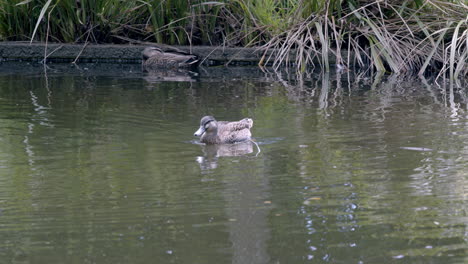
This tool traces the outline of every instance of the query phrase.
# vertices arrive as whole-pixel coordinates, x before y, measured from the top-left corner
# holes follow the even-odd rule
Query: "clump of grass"
[[[0,36],[7,40],[31,40],[43,41],[47,39],[58,42],[85,42],[85,40],[96,43],[111,43],[120,42],[124,39],[150,40],[170,44],[186,44],[188,39],[186,35],[186,29],[191,9],[188,1],[184,0],[163,1],[151,0],[144,1],[100,0],[21,0],[0,0]]]
[[[354,65],[365,67],[369,64],[378,71],[387,71],[395,73],[416,72],[423,74],[429,69],[439,68],[443,72],[448,70],[453,78],[467,75],[466,59],[467,55],[467,17],[468,9],[466,5],[448,2],[436,1],[377,1],[373,2],[361,1],[342,1],[340,6],[337,2],[329,1],[327,5],[320,5],[320,1],[302,2],[298,10],[313,10],[296,23],[290,25],[289,29],[271,38],[262,48],[266,50],[274,49],[278,51],[274,57],[266,58],[266,61],[273,61],[274,67],[278,68],[291,62],[290,58],[291,54],[295,55],[294,65],[300,71],[317,64],[328,72],[330,65],[329,58],[334,56],[336,64],[349,66]],[[349,55],[345,57],[340,52],[344,50]]]

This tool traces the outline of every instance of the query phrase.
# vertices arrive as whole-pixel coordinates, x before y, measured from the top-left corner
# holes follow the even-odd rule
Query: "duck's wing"
[[[150,57],[143,62],[143,66],[147,69],[158,68],[171,68],[188,67],[195,64],[199,61],[197,56],[193,55],[185,55],[174,53],[161,53],[161,54]]]
[[[173,52],[170,53],[164,53],[163,57],[164,56],[166,60],[175,62],[176,63],[188,64],[189,65],[197,63],[199,60],[197,56],[196,55],[184,54],[177,53]]]
[[[145,60],[144,59],[143,66],[148,69],[155,68],[163,68],[170,67],[176,65],[176,63],[175,62],[171,62],[165,61],[165,59],[160,56],[152,56]]]
[[[244,119],[236,122],[228,122],[218,121],[218,134],[221,140],[226,143],[232,143],[244,141],[251,139],[251,134],[250,129],[253,125],[253,121],[249,117]]]
[[[226,139],[226,142],[229,143],[233,143],[247,141],[251,139],[251,133],[249,129],[242,129],[230,134],[229,135]]]
[[[230,122],[224,121],[218,121],[218,124],[221,128],[221,130],[226,131],[232,132],[239,131],[245,129],[251,129],[249,128],[253,127],[253,120],[249,118],[245,118],[239,121]]]

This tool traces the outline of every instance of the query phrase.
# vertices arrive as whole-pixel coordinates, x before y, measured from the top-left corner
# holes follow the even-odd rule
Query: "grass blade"
[[[446,32],[447,32],[448,28],[446,28],[440,34],[439,38],[435,44],[434,42],[434,46],[430,53],[426,56],[426,59],[419,71],[418,74],[418,75],[422,75],[425,71],[430,62],[433,58],[434,55],[439,48],[441,46],[439,46],[444,37]]]
[[[450,54],[450,61],[449,65],[450,71],[450,80],[453,81],[454,79],[454,73],[455,57],[457,45],[456,46],[458,39],[458,32],[460,28],[460,27],[465,21],[461,20],[457,25],[454,31],[451,43]]]
[[[39,25],[45,14],[45,13],[47,10],[52,1],[53,0],[48,0],[42,8],[40,14],[38,18],[33,32],[31,38],[30,42],[31,44],[33,40],[39,26]]]

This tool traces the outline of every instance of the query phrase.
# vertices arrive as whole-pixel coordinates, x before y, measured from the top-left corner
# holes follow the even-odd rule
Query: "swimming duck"
[[[150,68],[188,68],[196,66],[199,61],[198,56],[178,51],[164,51],[157,47],[147,47],[142,51],[143,65],[146,69]]]
[[[253,120],[249,118],[245,118],[239,121],[227,122],[229,121],[216,121],[215,117],[209,116],[204,116],[200,122],[200,128],[193,135],[200,137],[200,142],[208,144],[227,144],[239,142],[247,141],[251,139],[251,134],[250,129],[253,125]]]

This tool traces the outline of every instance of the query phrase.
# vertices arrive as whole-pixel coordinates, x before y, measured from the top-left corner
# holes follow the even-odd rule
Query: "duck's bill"
[[[205,131],[204,127],[203,126],[199,126],[201,127],[194,133],[194,136],[200,137]]]

